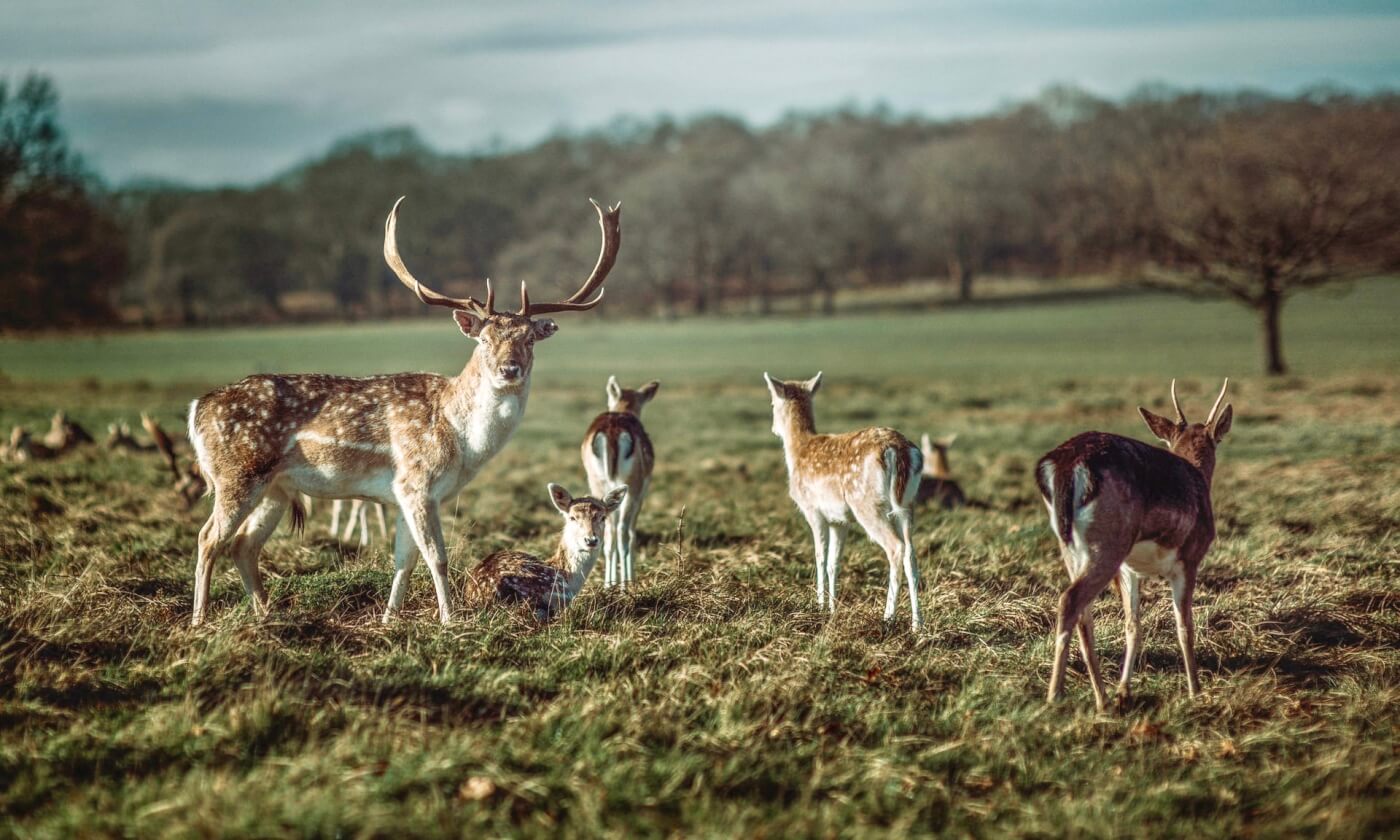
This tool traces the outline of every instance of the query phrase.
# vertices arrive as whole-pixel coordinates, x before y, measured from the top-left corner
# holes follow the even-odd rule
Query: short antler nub
[[[1177,415],[1178,423],[1184,427],[1188,422],[1177,397],[1175,385],[1175,378],[1171,383],[1171,397]]]
[[[1208,427],[1215,419],[1225,396],[1229,380],[1226,376],[1221,389],[1206,421]]]

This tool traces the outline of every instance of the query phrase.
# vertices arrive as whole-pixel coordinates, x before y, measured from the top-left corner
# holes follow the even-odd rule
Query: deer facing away
[[[529,394],[535,344],[555,334],[558,325],[544,314],[592,309],[602,300],[602,285],[615,262],[620,242],[620,205],[606,210],[594,203],[602,233],[601,253],[591,275],[568,300],[546,303],[532,302],[524,283],[518,312],[497,312],[489,280],[485,300],[447,297],[421,284],[402,262],[396,242],[397,202],[385,222],[384,258],[396,275],[424,304],[449,308],[461,332],[478,343],[464,369],[455,378],[419,372],[360,378],[323,375],[254,375],[194,400],[189,411],[190,439],[214,494],[213,512],[199,534],[192,624],[203,622],[215,560],[229,553],[259,614],[268,608],[256,558],[285,511],[302,493],[319,498],[358,498],[398,507],[394,546],[395,572],[384,621],[401,608],[408,580],[421,553],[432,576],[441,622],[451,621],[452,609],[439,505],[457,494],[505,445],[522,419]]]
[[[884,619],[891,620],[896,612],[901,566],[908,585],[913,630],[919,630],[923,624],[919,605],[917,564],[912,540],[913,504],[918,492],[922,463],[921,451],[898,431],[886,428],[869,428],[845,434],[818,434],[814,425],[813,396],[821,384],[821,373],[807,381],[782,381],[764,374],[773,401],[773,433],[782,439],[789,475],[790,495],[810,525],[815,545],[817,598],[819,607],[836,610],[836,580],[846,532],[853,518],[886,553],[889,566],[889,581]]]
[[[1169,584],[1189,694],[1194,698],[1199,691],[1194,654],[1193,595],[1198,569],[1215,536],[1211,489],[1217,446],[1232,426],[1232,405],[1222,406],[1228,379],[1204,423],[1189,423],[1177,399],[1174,380],[1171,391],[1176,421],[1138,408],[1149,429],[1167,446],[1167,451],[1127,437],[1097,432],[1079,434],[1045,455],[1036,466],[1036,480],[1072,581],[1059,600],[1048,701],[1053,702],[1061,696],[1071,627],[1077,627],[1079,642],[1099,710],[1108,703],[1093,642],[1092,602],[1112,581],[1119,588],[1125,615],[1126,651],[1117,691],[1120,703],[1129,699],[1131,674],[1138,653],[1140,580],[1144,577],[1165,578]]]
[[[615,377],[609,377],[607,388],[608,411],[597,416],[588,428],[581,445],[581,454],[591,493],[601,498],[617,487],[624,487],[628,490],[623,504],[609,515],[604,541],[605,586],[629,586],[634,579],[635,522],[648,490],[654,465],[653,445],[640,419],[642,408],[653,399],[659,387],[659,382],[652,381],[635,390],[622,388]]]
[[[589,497],[573,497],[560,485],[552,483],[548,485],[551,501],[564,518],[564,527],[554,554],[547,561],[522,551],[504,550],[489,554],[471,574],[467,588],[466,601],[473,606],[484,607],[494,603],[522,603],[530,609],[537,620],[546,621],[556,616],[575,599],[597,561],[607,520],[623,504],[629,490],[624,486],[613,489],[601,500]]]

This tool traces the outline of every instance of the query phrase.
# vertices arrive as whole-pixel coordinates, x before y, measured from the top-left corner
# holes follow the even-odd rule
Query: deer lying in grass
[[[108,424],[108,434],[104,444],[107,449],[143,453],[156,452],[159,448],[155,442],[143,443],[135,437],[130,426],[124,419],[113,423]]]
[[[917,505],[933,504],[945,509],[954,509],[966,505],[966,498],[959,484],[952,476],[949,466],[947,452],[956,438],[956,434],[934,440],[927,434],[922,434],[920,447],[923,458],[923,470],[916,501]]]
[[[496,312],[489,280],[485,300],[447,297],[421,284],[403,264],[396,240],[397,202],[385,224],[384,258],[397,277],[425,304],[450,308],[461,333],[479,343],[465,367],[454,379],[422,372],[360,378],[323,375],[257,375],[220,388],[191,403],[190,434],[202,471],[214,488],[213,511],[199,535],[192,624],[203,622],[215,560],[229,552],[259,613],[267,607],[256,557],[286,510],[302,493],[319,498],[356,498],[396,505],[395,572],[384,621],[398,611],[420,552],[434,580],[440,621],[450,622],[452,609],[439,507],[443,500],[454,497],[505,445],[522,419],[529,393],[535,343],[553,336],[558,325],[541,314],[592,309],[602,300],[602,285],[615,262],[620,244],[620,206],[605,211],[596,205],[603,244],[593,272],[571,298],[553,303],[532,302],[523,283],[518,313]]]
[[[66,451],[80,445],[94,443],[93,437],[79,424],[69,418],[65,411],[59,410],[52,416],[50,429],[43,439],[43,445],[58,452]]]
[[[4,460],[16,463],[51,460],[59,456],[62,451],[33,440],[31,434],[21,426],[15,426],[12,430],[9,440],[3,451]]]
[[[484,607],[494,603],[522,603],[530,609],[537,620],[546,621],[556,616],[570,604],[580,591],[597,560],[607,519],[619,509],[629,492],[626,486],[614,488],[601,500],[589,497],[573,497],[561,485],[550,483],[548,487],[551,501],[564,518],[564,527],[554,554],[547,561],[522,551],[504,550],[489,554],[473,572],[467,587],[466,601],[473,606]]]
[[[654,464],[654,453],[651,441],[640,419],[642,408],[653,399],[660,384],[654,380],[635,390],[622,388],[615,377],[610,376],[606,388],[608,411],[597,416],[588,428],[580,448],[591,493],[601,498],[617,487],[626,487],[628,491],[623,505],[609,516],[604,541],[605,587],[626,587],[634,581],[635,522],[649,487]]]
[[[332,537],[347,543],[351,538],[358,524],[360,533],[359,545],[364,546],[370,543],[367,510],[369,506],[361,499],[349,499],[349,509],[343,534],[338,526],[347,500],[337,499],[332,501],[329,528]],[[382,503],[373,503],[376,514],[381,538],[387,540],[388,536],[385,509]]]
[[[918,597],[918,571],[912,539],[913,504],[918,492],[922,463],[921,451],[895,429],[871,428],[844,434],[825,435],[815,432],[813,396],[821,384],[821,372],[808,381],[781,381],[764,374],[773,400],[773,433],[782,439],[790,478],[790,495],[808,522],[815,540],[817,603],[836,613],[836,581],[845,535],[852,517],[864,528],[868,536],[885,550],[889,566],[889,582],[884,619],[891,620],[895,614],[901,565],[908,585],[913,630],[918,631],[923,625]]]
[[[1165,578],[1170,585],[1177,630],[1190,697],[1199,693],[1194,652],[1193,594],[1199,566],[1215,537],[1211,489],[1217,447],[1232,425],[1232,405],[1222,407],[1228,378],[1204,423],[1189,423],[1178,401],[1173,380],[1171,394],[1177,417],[1175,421],[1138,408],[1149,429],[1168,447],[1167,451],[1127,437],[1097,432],[1081,433],[1045,455],[1036,466],[1036,479],[1072,581],[1060,598],[1048,699],[1051,703],[1061,696],[1071,627],[1076,627],[1098,709],[1104,709],[1107,699],[1093,642],[1092,602],[1112,581],[1119,587],[1125,614],[1126,650],[1117,693],[1120,703],[1129,699],[1132,670],[1138,651],[1140,578],[1148,576]]]

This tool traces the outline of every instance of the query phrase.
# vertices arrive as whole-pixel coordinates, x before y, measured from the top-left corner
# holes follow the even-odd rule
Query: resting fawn
[[[521,551],[501,550],[488,555],[472,573],[467,586],[466,602],[482,608],[494,603],[524,603],[539,621],[548,621],[568,606],[580,591],[597,560],[606,519],[622,505],[628,491],[626,487],[615,488],[601,500],[590,497],[573,498],[561,485],[550,483],[548,489],[552,503],[564,518],[564,527],[554,555],[545,560]]]
[[[808,381],[781,381],[764,374],[773,399],[773,433],[782,439],[790,478],[790,495],[810,525],[815,543],[817,602],[835,613],[837,572],[846,532],[852,517],[863,527],[870,538],[884,549],[889,563],[889,583],[884,618],[889,621],[895,614],[901,565],[908,584],[913,630],[923,627],[918,597],[918,573],[912,539],[913,505],[920,483],[922,456],[918,448],[895,429],[869,428],[845,434],[827,435],[816,433],[812,399],[821,382],[821,372]]]
[[[604,541],[605,586],[629,586],[634,579],[635,522],[649,487],[654,463],[653,447],[640,419],[641,409],[653,399],[660,384],[654,380],[635,390],[622,388],[615,377],[609,377],[607,388],[608,411],[597,416],[586,432],[580,449],[591,493],[600,498],[617,487],[626,487],[628,491],[623,505],[609,516]]]
[[[917,505],[933,504],[944,509],[954,509],[966,505],[966,498],[959,484],[952,476],[949,465],[947,452],[958,435],[950,435],[933,441],[928,434],[922,434],[920,447],[924,462],[921,481],[916,501]]]
[[[1189,694],[1194,698],[1199,691],[1194,654],[1193,594],[1198,568],[1215,537],[1211,490],[1216,448],[1232,425],[1232,405],[1221,410],[1227,379],[1205,423],[1188,423],[1172,386],[1175,421],[1138,408],[1149,429],[1168,447],[1168,451],[1125,437],[1097,432],[1079,434],[1045,455],[1036,466],[1036,479],[1072,581],[1060,598],[1048,699],[1051,703],[1061,695],[1071,627],[1076,627],[1098,709],[1103,710],[1107,701],[1093,641],[1092,601],[1113,581],[1120,591],[1125,614],[1126,651],[1117,693],[1120,702],[1127,700],[1139,642],[1139,580],[1146,576],[1165,578],[1169,583]]]

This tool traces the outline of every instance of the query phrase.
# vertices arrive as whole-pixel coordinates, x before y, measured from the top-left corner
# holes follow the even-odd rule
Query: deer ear
[[[478,338],[485,325],[485,319],[467,310],[453,310],[453,317],[463,334],[474,339]]]
[[[806,389],[809,393],[814,394],[819,390],[821,383],[823,374],[820,370],[816,375],[804,383]]]
[[[615,511],[621,504],[625,498],[628,492],[627,487],[623,486],[615,489],[608,493],[604,500],[604,506],[610,512]]]
[[[958,432],[953,434],[944,436],[937,442],[939,446],[945,449],[951,448],[958,436]]]
[[[622,393],[622,388],[615,376],[609,376],[606,388],[606,394],[610,405],[615,403],[620,400]]]
[[[926,433],[921,435],[920,446],[921,450],[926,453],[932,451],[933,448],[930,436]]]
[[[660,386],[660,382],[654,380],[647,383],[639,389],[639,393],[645,402],[651,401],[655,396]]]
[[[532,328],[534,337],[537,341],[546,339],[554,335],[558,330],[558,325],[554,320],[546,318],[532,321]]]
[[[1143,407],[1139,407],[1139,412],[1147,425],[1150,431],[1164,443],[1171,447],[1177,428],[1176,423],[1152,412]]]
[[[762,374],[773,397],[777,399],[786,399],[786,393],[782,383],[774,379],[766,371]]]
[[[570,506],[573,500],[571,494],[563,487],[555,483],[549,483],[548,488],[552,503],[560,513],[567,515]]]
[[[1211,433],[1215,442],[1219,443],[1229,431],[1232,423],[1232,405],[1227,404],[1216,419],[1212,423]]]

